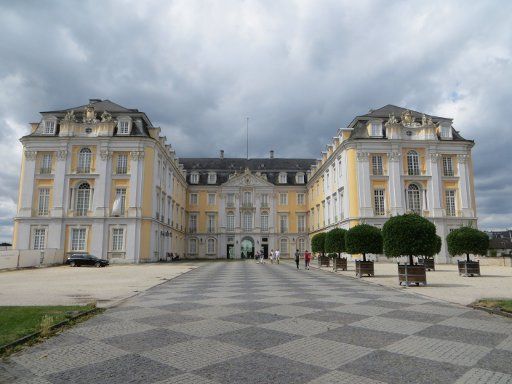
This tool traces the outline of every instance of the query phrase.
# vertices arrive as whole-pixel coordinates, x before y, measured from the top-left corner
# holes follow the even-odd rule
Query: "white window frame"
[[[116,188],[115,200],[119,199],[121,200],[120,205],[120,215],[124,215],[126,211],[126,202],[127,188],[125,187],[119,187],[121,188]]]
[[[111,245],[110,250],[113,252],[124,252],[125,250],[125,229],[126,228],[122,227],[113,226],[112,228],[111,226]]]
[[[199,173],[195,172],[192,172],[190,176],[190,183],[193,184],[198,184],[199,182]]]
[[[42,160],[41,158],[41,163],[40,174],[51,174],[52,172],[52,153],[43,153]]]
[[[279,242],[279,250],[281,254],[288,254],[289,242],[287,238],[281,238]]]
[[[304,173],[300,172],[296,174],[296,183],[299,184],[304,184],[305,180],[305,176]]]
[[[421,189],[418,185],[414,184],[410,184],[407,189],[407,207],[409,211],[414,212],[420,214],[421,212],[422,207],[421,194]]]
[[[44,250],[46,247],[46,240],[47,228],[45,227],[34,227],[32,230],[32,249],[35,250]]]
[[[189,232],[192,233],[197,233],[198,215],[197,213],[191,213],[189,216]]]
[[[233,207],[235,203],[235,194],[233,193],[228,193],[226,198],[227,206],[229,206]]]
[[[375,216],[384,216],[385,214],[385,189],[380,188],[378,189],[374,189],[374,212]]]
[[[208,238],[207,241],[207,248],[206,252],[208,255],[212,255],[216,253],[216,240],[213,238]]]
[[[446,215],[452,217],[456,216],[456,190],[452,189],[448,189],[444,191],[446,192],[445,193]]]
[[[382,155],[374,154],[376,155],[372,155],[372,174],[375,175],[379,175],[379,176],[383,175],[383,162]]]
[[[304,205],[305,203],[305,194],[303,193],[297,193],[297,204],[300,205]]]
[[[43,187],[38,189],[38,216],[45,216],[49,215],[50,201],[50,188],[46,187]]]
[[[121,119],[119,120],[118,121],[118,129],[117,134],[120,135],[129,135],[130,133],[130,120],[126,119]]]
[[[297,239],[297,248],[299,251],[300,252],[304,252],[306,248],[306,242],[305,238],[301,237]]]
[[[46,120],[45,119],[44,124],[43,134],[48,135],[54,135],[56,130],[56,125],[57,125],[55,120]]]
[[[70,227],[70,251],[75,252],[86,252],[87,248],[87,238],[88,232],[86,227]],[[79,238],[75,238],[75,234],[79,234],[80,236]]]
[[[442,157],[443,163],[443,175],[447,177],[454,177],[453,160],[451,156],[444,156]]]
[[[245,232],[252,231],[253,229],[253,216],[252,212],[244,212],[242,216],[243,218],[243,229]]]
[[[419,154],[414,150],[409,150],[407,154],[407,167],[408,175],[420,175],[420,167]]]
[[[306,232],[306,216],[303,214],[301,214],[297,216],[297,229],[299,233],[303,233]]]
[[[382,131],[382,124],[379,122],[371,122],[370,125],[370,135],[373,137],[381,137],[383,136]]]
[[[75,206],[75,214],[78,216],[87,216],[89,209],[90,211],[91,197],[91,192],[92,190],[89,183],[85,182],[81,182],[76,189]],[[84,186],[84,188],[80,187]]]
[[[280,172],[279,175],[279,184],[286,184],[287,182],[287,173],[285,172]]]
[[[208,181],[207,179],[208,184],[215,184],[217,180],[217,174],[214,172],[209,172],[208,175]]]
[[[263,212],[260,217],[261,221],[261,231],[266,232],[270,231],[269,230],[269,216],[267,212]]]
[[[210,233],[214,233],[216,229],[216,215],[214,214],[207,214],[207,232]]]
[[[193,255],[197,255],[198,251],[198,243],[197,238],[191,238],[190,240],[189,238],[188,251],[189,249],[189,254]]]
[[[78,156],[77,171],[80,173],[90,173],[91,171],[92,157],[92,152],[90,148],[86,147],[80,149]]]
[[[243,194],[243,204],[244,206],[248,206],[252,205],[252,192],[248,191],[244,191]]]
[[[190,205],[198,205],[198,194],[196,193],[191,193],[190,196]]]
[[[228,212],[226,216],[227,231],[229,232],[233,232],[235,229],[235,216],[233,212]]]
[[[279,216],[279,232],[282,233],[288,233],[289,227],[288,215],[282,214],[280,215]]]
[[[119,154],[117,158],[116,170],[116,174],[127,174],[128,170],[128,155],[124,154]]]
[[[216,194],[214,193],[208,193],[207,198],[208,205],[213,206],[216,204]]]
[[[279,192],[279,204],[282,205],[288,205],[288,193],[284,192],[285,193],[281,192],[280,194]]]

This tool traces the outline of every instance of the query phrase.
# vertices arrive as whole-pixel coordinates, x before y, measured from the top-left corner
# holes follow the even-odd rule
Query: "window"
[[[288,239],[286,238],[282,238],[280,241],[280,247],[279,247],[281,255],[282,254],[288,254]]]
[[[446,212],[447,216],[456,216],[455,198],[456,192],[455,190],[446,190],[445,193],[446,208]]]
[[[122,135],[126,135],[129,134],[129,121],[123,120],[125,121],[119,121],[118,128],[119,128],[118,133],[118,134]]]
[[[123,251],[124,249],[124,229],[122,228],[113,228],[112,231],[112,251]]]
[[[280,172],[279,175],[279,183],[282,184],[286,184],[287,182],[287,176],[286,172]]]
[[[193,184],[198,184],[199,182],[199,174],[195,172],[190,175],[190,183]]]
[[[247,191],[243,193],[243,205],[246,206],[251,206],[252,204],[252,193]]]
[[[124,215],[125,213],[126,199],[126,188],[116,188],[116,196],[114,202],[112,211],[114,216],[118,215]]]
[[[441,138],[447,139],[451,137],[451,127],[447,126],[442,126],[441,129]]]
[[[83,183],[78,186],[76,197],[76,206],[75,208],[77,216],[86,216],[89,209],[90,203],[90,187],[88,183]]]
[[[227,214],[227,231],[231,232],[234,231],[235,227],[235,217],[233,213],[231,212]]]
[[[371,136],[382,136],[382,127],[380,123],[376,122],[372,122],[371,125]]]
[[[331,200],[329,197],[327,200],[327,211],[325,213],[327,216],[327,222],[329,226],[331,222]]]
[[[297,193],[297,204],[300,205],[304,205],[305,203],[305,194],[303,193]]]
[[[117,160],[116,174],[126,174],[127,172],[128,156],[125,154],[119,154]]]
[[[207,241],[207,254],[215,254],[215,239],[211,238],[210,237]]]
[[[190,214],[189,221],[189,232],[192,233],[196,233],[197,231],[197,214]]]
[[[52,154],[50,153],[45,153],[42,159],[40,173],[43,174],[51,174],[52,170]]]
[[[454,176],[453,165],[452,161],[452,157],[448,156],[443,156],[443,175],[446,176]]]
[[[49,214],[49,207],[50,193],[50,189],[48,188],[40,188],[39,190],[38,203],[38,215],[43,216],[45,216]]]
[[[288,216],[286,215],[280,215],[280,233],[287,233],[288,231]]]
[[[261,197],[261,206],[263,207],[267,207],[269,206],[268,199],[268,194],[262,194]]]
[[[305,232],[306,228],[306,217],[303,215],[299,215],[297,218],[297,220],[298,232],[301,233]]]
[[[329,189],[330,181],[330,174],[328,169],[325,174],[324,180],[325,190],[327,191]]]
[[[33,249],[36,250],[44,250],[45,248],[46,233],[46,229],[42,228],[35,228],[33,234]]]
[[[189,242],[189,253],[193,255],[197,254],[197,239],[190,239]]]
[[[245,212],[243,215],[243,227],[244,231],[251,231],[252,229],[252,213],[248,212]]]
[[[233,207],[234,205],[234,194],[232,193],[228,193],[227,196],[227,206],[229,207]]]
[[[373,155],[372,158],[372,174],[375,175],[383,175],[383,169],[382,156],[380,155]]]
[[[216,223],[215,222],[215,215],[213,214],[208,214],[207,221],[207,230],[210,234],[211,233],[215,232]]]
[[[208,196],[208,205],[215,205],[216,195],[215,193],[209,193]]]
[[[409,151],[407,154],[408,175],[418,175],[420,174],[419,163],[419,157],[417,152],[415,151]]]
[[[286,193],[280,193],[279,196],[279,201],[280,205],[287,205],[288,203],[288,194]]]
[[[305,238],[299,238],[297,241],[297,248],[299,251],[300,252],[304,252],[305,250],[306,243]]]
[[[215,172],[211,172],[209,173],[208,174],[208,184],[215,184],[217,179],[217,176]]]
[[[191,193],[190,196],[190,204],[193,205],[197,205],[198,203],[198,194],[196,193]]]
[[[46,134],[55,134],[56,121],[45,121],[44,124],[44,129],[43,133]]]
[[[299,184],[304,184],[304,173],[300,173],[300,172],[296,174],[296,183]]]
[[[91,158],[92,154],[90,149],[88,148],[82,148],[79,153],[78,160],[78,173],[90,173],[91,163]]]
[[[268,218],[269,220],[268,212],[267,214],[266,212],[261,214],[261,231],[267,232],[269,229],[269,223]]]
[[[84,228],[72,228],[71,237],[71,251],[85,251],[86,249],[86,229]]]
[[[407,190],[407,198],[408,210],[416,213],[420,213],[421,209],[421,207],[420,190],[418,186],[414,184],[410,184]]]
[[[375,189],[374,192],[374,212],[376,216],[380,216],[385,215],[385,190],[383,189]]]

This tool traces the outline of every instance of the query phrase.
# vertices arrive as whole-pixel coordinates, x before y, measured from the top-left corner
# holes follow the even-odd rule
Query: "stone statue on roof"
[[[101,122],[111,122],[113,119],[112,115],[106,111],[104,111],[101,116]]]
[[[75,122],[75,119],[74,110],[70,110],[72,111],[68,111],[65,116],[64,119],[65,122]]]

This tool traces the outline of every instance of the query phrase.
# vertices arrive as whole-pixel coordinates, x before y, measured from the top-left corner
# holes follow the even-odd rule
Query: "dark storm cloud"
[[[507,122],[511,97],[512,61],[512,28],[508,19],[512,9],[512,3],[495,1],[475,3],[439,1],[435,2],[375,1],[236,1],[210,2],[181,1],[142,2],[128,1],[96,2],[3,2],[0,6],[0,20],[2,27],[0,69],[0,154],[5,165],[0,170],[0,240],[8,239],[10,230],[9,217],[14,217],[21,150],[17,139],[28,131],[28,122],[39,120],[38,111],[82,105],[91,97],[108,98],[122,105],[145,111],[155,125],[159,125],[180,156],[215,156],[222,147],[228,156],[243,156],[245,152],[245,117],[250,116],[251,156],[266,156],[271,147],[280,156],[317,157],[339,127],[346,126],[354,116],[389,103],[453,118],[462,135],[475,140],[474,159],[480,225],[488,227],[511,226],[512,210],[508,197],[512,189],[510,129]]]

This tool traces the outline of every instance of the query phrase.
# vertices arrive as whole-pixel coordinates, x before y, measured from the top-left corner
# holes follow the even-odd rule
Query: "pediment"
[[[258,187],[272,187],[273,185],[262,177],[251,173],[246,170],[244,173],[232,176],[229,180],[221,185],[227,187],[241,187],[245,186]]]

